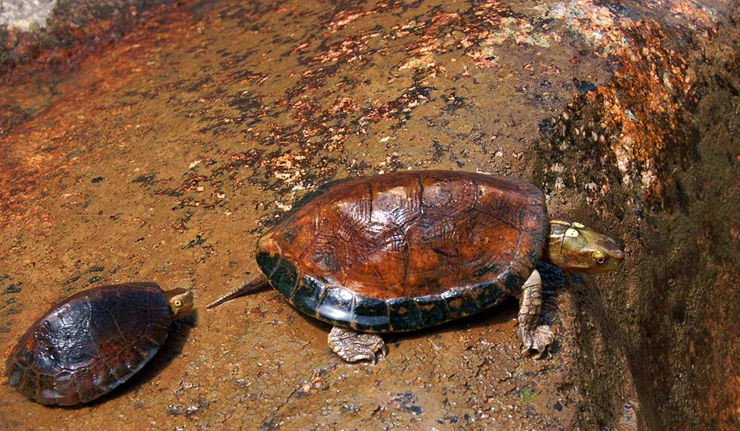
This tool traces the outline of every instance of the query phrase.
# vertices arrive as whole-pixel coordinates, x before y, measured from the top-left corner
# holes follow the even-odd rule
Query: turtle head
[[[550,222],[550,232],[544,258],[561,269],[573,272],[596,273],[608,272],[618,268],[625,255],[616,242],[607,236],[598,233],[577,222],[554,220]]]
[[[165,292],[168,301],[173,315],[173,320],[181,317],[188,313],[193,307],[193,295],[191,291],[182,288],[178,288]]]

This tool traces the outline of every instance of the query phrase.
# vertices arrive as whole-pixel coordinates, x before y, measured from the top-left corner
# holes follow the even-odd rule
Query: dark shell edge
[[[264,252],[257,252],[256,260],[273,287],[297,309],[302,312],[332,325],[346,327],[365,332],[404,332],[422,329],[465,317],[483,311],[496,305],[519,290],[539,259],[541,250],[533,250],[527,257],[529,265],[522,265],[518,268],[509,267],[494,280],[469,286],[456,287],[440,294],[413,297],[400,297],[383,300],[356,294],[346,287],[327,285],[309,275],[300,275],[296,265],[284,258]]]

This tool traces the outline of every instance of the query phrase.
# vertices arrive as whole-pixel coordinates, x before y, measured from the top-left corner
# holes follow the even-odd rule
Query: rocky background
[[[53,3],[49,17],[33,21],[3,2],[0,38],[0,352],[5,358],[26,328],[56,301],[93,285],[151,279],[166,288],[192,287],[200,308],[173,329],[169,343],[140,375],[99,402],[74,409],[52,409],[30,403],[4,384],[0,389],[0,424],[5,429],[391,429],[734,430],[740,427],[739,307],[740,173],[740,55],[737,5],[727,1],[343,1],[65,1]],[[202,306],[240,282],[253,268],[253,242],[310,189],[332,179],[404,169],[465,169],[524,178],[545,189],[552,216],[575,219],[621,240],[629,256],[619,273],[576,278],[545,266],[548,293],[545,319],[554,324],[559,342],[550,358],[539,362],[520,354],[515,331],[516,300],[478,316],[433,330],[388,337],[390,355],[376,364],[344,365],[326,346],[327,327],[297,314],[270,290],[206,311]]]

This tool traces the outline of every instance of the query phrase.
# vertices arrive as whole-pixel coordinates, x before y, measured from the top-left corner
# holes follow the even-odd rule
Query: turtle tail
[[[206,306],[207,309],[211,309],[223,303],[255,291],[260,290],[265,287],[269,286],[268,279],[260,272],[258,271],[248,276],[248,278],[230,292],[214,301]]]

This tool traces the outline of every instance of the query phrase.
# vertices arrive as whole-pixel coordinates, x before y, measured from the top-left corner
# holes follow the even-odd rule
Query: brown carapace
[[[39,403],[66,406],[89,402],[111,391],[134,375],[152,358],[166,339],[171,322],[190,311],[193,305],[192,294],[184,289],[176,289],[164,292],[154,283],[129,283],[92,288],[71,296],[55,306],[30,327],[20,340],[7,361],[6,372],[10,385],[31,399]]]
[[[595,272],[613,269],[623,256],[613,241],[576,223],[558,222],[549,223],[544,194],[534,185],[518,179],[463,172],[437,171],[407,171],[330,183],[304,198],[274,227],[259,240],[256,260],[264,277],[257,277],[241,286],[240,290],[215,302],[212,306],[246,292],[267,281],[299,310],[338,327],[365,332],[389,332],[408,331],[436,325],[484,310],[525,289],[522,310],[527,312],[523,323],[529,336],[535,333],[539,315],[541,283],[526,283],[549,243],[560,241],[547,255],[553,263],[567,269]],[[581,265],[584,257],[592,261],[594,249],[605,262]],[[590,249],[593,237],[603,242]],[[545,348],[551,335],[542,335]],[[348,338],[345,331],[333,340]],[[334,351],[343,350],[340,344]]]
[[[529,184],[520,181],[477,174],[440,172],[421,175],[413,173],[401,173],[342,183],[298,209],[259,241],[260,252],[280,256],[300,267],[302,272],[326,284],[346,287],[356,294],[381,300],[442,294],[455,287],[470,286],[495,280],[503,272],[510,271],[525,278],[541,253],[548,230],[543,193]]]

